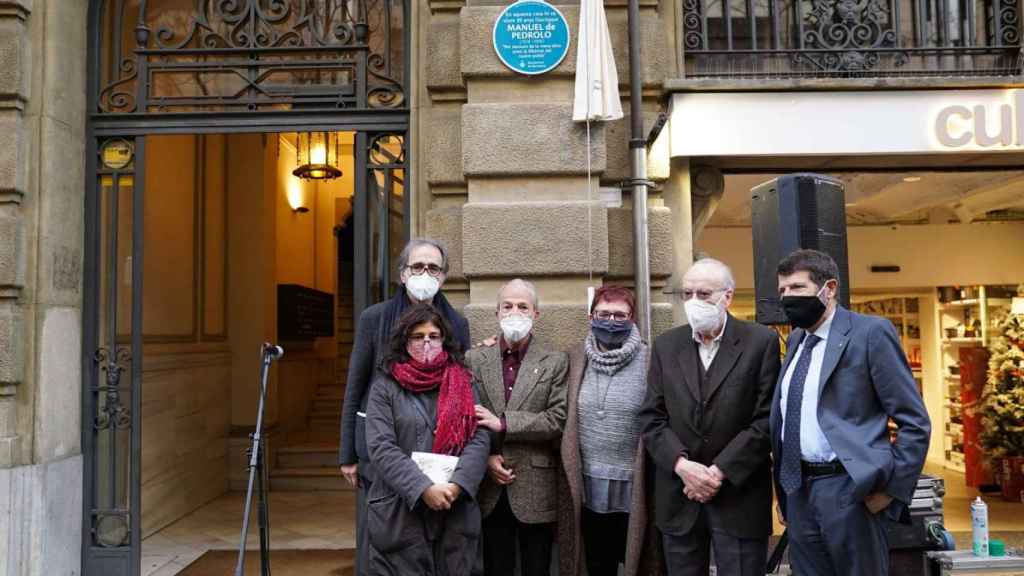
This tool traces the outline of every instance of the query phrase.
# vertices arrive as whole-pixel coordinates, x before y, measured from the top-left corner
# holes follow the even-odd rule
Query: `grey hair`
[[[539,302],[536,287],[532,282],[519,278],[515,278],[502,285],[499,289],[497,295],[499,308],[502,295],[506,288],[513,287],[519,287],[524,288],[530,292],[532,296],[532,303],[535,310],[539,308]]]
[[[694,262],[686,274],[698,267],[709,269],[716,271],[720,277],[727,290],[735,291],[735,281],[729,266],[719,260],[709,257],[702,257]]]
[[[440,252],[442,259],[442,272],[447,275],[449,269],[448,252],[446,246],[440,241],[427,237],[415,237],[408,242],[400,253],[398,261],[398,271],[400,275],[408,265],[409,258],[412,251],[416,248],[422,246],[430,246],[436,249]]]

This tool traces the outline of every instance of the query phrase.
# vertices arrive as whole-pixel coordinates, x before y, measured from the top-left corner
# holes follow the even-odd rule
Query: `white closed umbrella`
[[[623,114],[618,87],[618,79],[604,7],[603,0],[581,0],[576,66],[575,93],[573,116],[573,121],[604,121],[622,118]]]

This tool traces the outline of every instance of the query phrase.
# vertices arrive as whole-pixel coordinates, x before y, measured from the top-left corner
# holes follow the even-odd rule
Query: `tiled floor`
[[[355,547],[354,516],[355,492],[275,492],[270,495],[271,549],[329,549]],[[216,549],[238,549],[244,494],[230,492],[143,541],[142,576],[173,576],[207,550]],[[952,532],[969,532],[971,528],[969,507],[977,492],[964,486],[963,475],[928,465],[926,472],[942,476],[946,482],[947,493],[944,500],[945,527]],[[991,531],[1024,533],[1024,504],[1006,502],[997,497],[985,497],[989,510]],[[255,513],[252,518],[247,546],[253,549],[259,544]],[[781,534],[781,527],[777,525],[776,532]]]
[[[144,540],[142,544],[142,576],[173,576],[209,549],[238,549],[245,495],[241,493],[228,493]],[[333,549],[355,547],[354,524],[355,492],[271,492],[269,503],[271,534],[271,549]],[[256,550],[259,544],[255,508],[251,518],[247,548]]]

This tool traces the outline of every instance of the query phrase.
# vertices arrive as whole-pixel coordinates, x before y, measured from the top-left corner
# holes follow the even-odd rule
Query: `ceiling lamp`
[[[334,132],[306,132],[296,134],[296,160],[297,166],[292,173],[299,178],[310,180],[328,180],[337,178],[342,176],[342,171],[338,168],[339,152],[338,134]]]

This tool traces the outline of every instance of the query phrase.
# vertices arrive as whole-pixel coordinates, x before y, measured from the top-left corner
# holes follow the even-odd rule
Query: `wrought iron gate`
[[[89,142],[86,190],[86,248],[83,351],[82,436],[85,467],[83,507],[83,573],[87,576],[135,576],[141,572],[141,417],[143,345],[142,322],[144,167],[146,135],[165,133],[238,133],[322,130],[356,131],[354,208],[355,224],[355,312],[388,295],[394,281],[392,260],[409,234],[409,199],[406,147],[409,119],[409,0],[91,0],[89,27]]]

